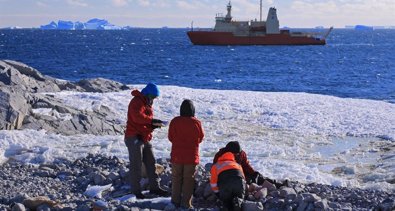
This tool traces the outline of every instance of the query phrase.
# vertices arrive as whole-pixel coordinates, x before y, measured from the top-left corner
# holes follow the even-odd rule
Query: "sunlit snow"
[[[225,146],[228,141],[239,141],[246,152],[253,166],[266,176],[277,179],[290,179],[305,182],[313,182],[344,186],[380,189],[395,189],[395,185],[385,181],[393,181],[395,176],[395,104],[380,101],[346,98],[304,93],[266,92],[196,89],[172,86],[160,86],[162,95],[154,102],[155,118],[169,121],[179,114],[179,107],[182,101],[187,98],[193,100],[196,108],[196,117],[202,121],[206,137],[200,146],[201,164],[209,163],[218,149]],[[0,132],[0,162],[4,162],[9,158],[31,163],[51,162],[57,159],[73,159],[85,156],[89,153],[98,153],[109,156],[117,156],[126,160],[128,155],[122,136],[109,136],[79,135],[67,136],[32,130],[4,131]],[[128,104],[131,98],[130,91],[111,93],[92,93],[64,92],[56,93],[55,97],[78,109],[91,111],[98,110],[102,105],[110,108],[116,115],[116,119],[125,124]],[[153,142],[156,158],[169,158],[171,145],[167,138],[167,128],[155,130]],[[34,112],[66,120],[71,117],[46,109],[35,109]],[[144,86],[138,85],[132,87],[140,89]]]

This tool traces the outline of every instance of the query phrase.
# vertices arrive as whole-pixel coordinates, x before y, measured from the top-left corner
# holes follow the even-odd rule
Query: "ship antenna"
[[[260,0],[260,22],[262,22],[262,0]]]

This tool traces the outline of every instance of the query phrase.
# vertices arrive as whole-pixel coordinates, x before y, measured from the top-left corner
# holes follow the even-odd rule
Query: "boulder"
[[[1,87],[0,92],[0,130],[7,130],[20,129],[27,114],[29,114],[31,108],[28,103],[29,95],[21,90],[15,89],[11,87]]]
[[[15,129],[33,129],[38,130],[43,129],[49,132],[58,133],[66,135],[83,134],[106,135],[118,135],[123,134],[124,129],[124,125],[114,118],[115,114],[108,108],[103,106],[94,111],[89,111],[79,110],[66,105],[60,100],[55,98],[53,94],[45,94],[42,92],[56,92],[64,90],[99,92],[111,92],[129,89],[126,85],[113,81],[101,78],[96,79],[84,80],[74,83],[45,76],[35,69],[25,64],[19,62],[8,60],[0,60],[0,129],[10,130]]]
[[[81,80],[75,84],[80,87],[87,92],[97,92],[101,93],[108,92],[112,92],[122,90],[127,90],[130,88],[129,87],[121,83],[114,81],[102,78],[95,78],[97,79],[93,79]]]
[[[62,91],[56,83],[56,79],[44,76],[37,70],[25,64],[19,62],[7,60],[0,61],[0,81],[5,85],[11,86],[15,86],[24,91],[33,93],[42,92],[53,92]]]
[[[44,196],[37,196],[39,197],[34,197],[25,199],[23,202],[24,206],[29,209],[31,210],[35,210],[41,205],[45,204],[49,206],[49,207],[53,207],[57,204],[56,202],[49,199],[48,197]]]

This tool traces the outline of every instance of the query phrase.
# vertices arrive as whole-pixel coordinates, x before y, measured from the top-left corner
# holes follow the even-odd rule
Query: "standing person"
[[[219,157],[216,163],[214,163],[211,169],[211,173],[210,184],[212,189],[223,203],[224,210],[228,210],[233,211],[241,210],[243,200],[245,196],[246,190],[246,184],[244,175],[242,167],[236,162],[234,154],[230,152],[226,152]]]
[[[154,129],[162,125],[162,121],[154,118],[152,105],[154,100],[160,95],[160,89],[153,83],[148,83],[145,88],[143,88],[141,92],[137,90],[132,90],[132,95],[133,97],[129,104],[128,110],[127,123],[125,134],[125,143],[128,149],[130,164],[131,183],[132,187],[132,193],[135,194],[138,199],[144,199],[145,197],[142,193],[140,184],[142,168],[142,162],[145,165],[149,182],[150,193],[161,196],[166,196],[168,193],[159,186],[159,177],[155,171],[155,159],[150,141],[152,138],[152,133]]]
[[[171,122],[169,127],[168,138],[172,145],[171,153],[172,175],[172,188],[171,201],[176,207],[180,206],[185,209],[192,209],[192,196],[195,182],[194,178],[196,166],[199,162],[199,145],[202,141],[204,137],[204,132],[200,121],[195,116],[195,109],[192,100],[184,100],[181,105],[180,110],[180,116],[174,118]]]

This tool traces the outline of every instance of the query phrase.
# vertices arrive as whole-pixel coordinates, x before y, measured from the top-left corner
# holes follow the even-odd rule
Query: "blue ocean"
[[[193,46],[186,35],[186,29],[164,29],[134,29],[126,31],[54,31],[32,30],[0,30],[0,59],[16,60],[27,64],[52,77],[75,81],[88,78],[104,77],[128,84],[144,84],[151,81],[161,85],[175,85],[195,88],[237,90],[255,90],[269,92],[306,92],[352,98],[374,99],[395,103],[395,34],[395,30],[386,30],[360,31],[344,29],[336,29],[329,35],[326,46]]]

